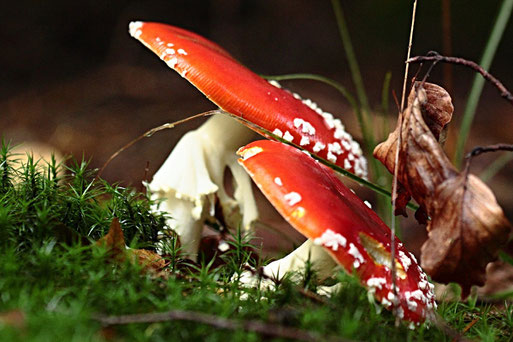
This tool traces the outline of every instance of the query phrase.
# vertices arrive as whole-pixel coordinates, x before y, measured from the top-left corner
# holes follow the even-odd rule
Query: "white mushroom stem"
[[[192,259],[196,258],[204,220],[214,215],[215,195],[219,198],[222,207],[225,220],[229,226],[236,227],[242,222],[242,226],[247,229],[253,221],[257,219],[258,214],[249,176],[237,162],[236,149],[251,139],[253,132],[233,119],[223,114],[216,114],[197,129],[184,135],[165,162],[157,172],[148,186],[152,199],[163,199],[157,209],[169,212],[171,217],[168,221],[168,225],[179,235],[183,253]],[[234,194],[233,198],[228,195],[224,187],[224,173],[227,166],[233,175],[234,189]]]
[[[301,273],[305,270],[306,264],[309,261],[313,270],[319,279],[325,279],[333,276],[338,265],[330,255],[326,252],[324,247],[316,244],[311,240],[307,240],[299,247],[283,258],[275,261],[263,267],[263,273],[266,277],[260,280],[258,276],[248,271],[244,272],[241,276],[240,281],[243,286],[250,287],[256,287],[260,281],[260,288],[271,288],[274,284],[274,280],[282,280],[287,274],[291,276],[291,281],[300,281],[301,277]]]

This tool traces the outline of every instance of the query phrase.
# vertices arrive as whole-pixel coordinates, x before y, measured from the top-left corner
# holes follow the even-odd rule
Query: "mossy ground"
[[[237,321],[257,321],[309,331],[322,340],[332,336],[354,340],[393,341],[406,340],[448,341],[452,339],[437,328],[424,326],[410,331],[404,324],[396,327],[391,313],[383,309],[379,314],[374,303],[369,302],[366,291],[350,276],[341,273],[336,277],[345,285],[337,295],[319,300],[304,295],[303,289],[316,292],[315,275],[305,270],[302,284],[293,284],[286,280],[273,291],[242,288],[236,280],[249,256],[244,248],[248,243],[244,237],[235,233],[231,242],[233,249],[223,256],[223,263],[216,267],[208,260],[195,264],[174,257],[173,241],[168,241],[170,278],[156,278],[141,271],[141,266],[128,263],[118,264],[110,262],[107,251],[92,244],[106,233],[113,218],[119,217],[128,245],[139,248],[155,248],[159,231],[165,227],[165,216],[150,211],[151,202],[144,194],[101,181],[94,181],[94,172],[88,171],[86,162],[68,162],[69,167],[60,167],[53,161],[49,163],[28,159],[23,165],[8,159],[9,150],[5,143],[0,154],[0,341],[7,341],[147,341],[199,341],[257,341],[271,338],[241,329],[227,330],[196,322],[175,321],[121,325],[104,328],[96,318],[100,315],[116,315],[183,310],[205,313]],[[455,331],[461,331],[477,317],[477,322],[465,333],[465,337],[492,340],[510,341],[513,328],[513,306],[507,303],[499,306],[479,304],[472,298],[465,302],[440,303],[438,312]],[[24,315],[17,324],[1,318],[9,311]],[[247,293],[247,299],[240,300],[242,293]]]

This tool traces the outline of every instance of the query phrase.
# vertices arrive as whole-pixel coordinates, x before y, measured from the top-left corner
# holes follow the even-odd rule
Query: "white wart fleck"
[[[317,153],[324,149],[327,146],[321,142],[316,142],[313,148],[313,152]]]
[[[302,198],[300,194],[296,192],[291,192],[285,195],[284,196],[285,201],[287,201],[288,206],[292,206],[300,202]]]
[[[284,139],[289,142],[291,142],[295,139],[294,138],[289,132],[290,131],[285,131],[284,136],[283,134],[283,139]]]
[[[301,137],[300,146],[305,146],[310,144],[310,139],[308,137],[304,136]]]
[[[349,244],[349,249],[348,253],[354,257],[355,259],[353,265],[357,269],[360,265],[366,261],[364,259],[357,247],[352,243]]]
[[[326,246],[324,247],[330,248],[334,251],[337,251],[339,247],[343,247],[345,248],[347,243],[347,239],[343,236],[341,234],[337,233],[330,229],[326,229],[326,230],[321,236],[314,239],[314,244],[321,245]]]
[[[283,133],[280,129],[276,128],[272,133],[277,136],[281,138],[283,137]]]

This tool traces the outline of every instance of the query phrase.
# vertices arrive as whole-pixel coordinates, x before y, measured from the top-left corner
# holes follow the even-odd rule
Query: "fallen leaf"
[[[131,249],[126,246],[123,232],[120,225],[118,218],[114,218],[107,234],[96,242],[96,245],[101,246],[108,249],[109,257],[118,262],[123,262],[127,259],[142,266],[144,271],[150,272],[154,277],[167,277],[167,272],[165,268],[167,266],[167,262],[158,254],[152,251],[144,249]]]
[[[403,189],[398,198],[399,212],[403,212],[406,203],[405,199],[410,195],[419,203],[421,211],[415,215],[419,218],[432,218],[427,223],[428,239],[422,246],[421,264],[425,271],[437,282],[458,282],[462,287],[462,295],[466,296],[469,292],[471,285],[484,285],[486,265],[497,258],[498,249],[506,243],[512,228],[490,189],[476,177],[457,170],[450,162],[439,142],[443,129],[451,119],[453,108],[449,94],[442,88],[433,84],[425,83],[423,87],[416,83],[409,98],[409,104],[403,115],[403,123],[401,133],[398,127],[391,133],[386,141],[376,147],[373,155],[383,163],[393,175],[395,168],[395,156],[397,149],[399,133],[402,136],[399,157],[398,181]]]
[[[25,327],[26,323],[25,313],[23,311],[19,310],[12,310],[0,313],[0,325],[3,325],[11,327],[18,329],[22,329]]]

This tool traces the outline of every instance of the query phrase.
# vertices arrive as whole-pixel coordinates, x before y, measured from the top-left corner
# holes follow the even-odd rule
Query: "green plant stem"
[[[391,198],[391,193],[387,190],[377,184],[371,182],[359,177],[337,165],[313,154],[299,146],[284,139],[261,127],[245,119],[225,111],[218,111],[221,113],[228,115],[237,120],[249,128],[266,137],[270,137],[275,140],[294,147],[306,152],[312,157],[328,167],[359,184],[368,188],[381,195]],[[406,206],[412,210],[417,210],[418,206],[410,202]]]
[[[454,164],[459,168],[462,163],[464,150],[465,146],[475,114],[479,100],[485,81],[480,75],[475,75],[471,90],[467,102],[464,112],[456,145],[456,150],[454,158]],[[512,12],[513,8],[513,0],[504,0],[499,11],[498,15],[479,64],[486,70],[489,70],[494,57]]]
[[[370,107],[361,75],[359,67],[352,43],[343,12],[341,4],[339,0],[331,0],[342,41],[355,87],[360,104],[363,109],[363,121],[366,125],[362,126],[362,131],[367,130],[368,115],[370,112]]]
[[[504,153],[493,161],[480,175],[481,181],[486,182],[493,178],[501,169],[511,161],[513,160],[513,153]]]
[[[349,103],[355,112],[360,125],[362,124],[361,119],[362,119],[361,112],[357,103],[354,97],[343,85],[336,81],[327,77],[315,74],[303,73],[294,73],[296,74],[274,75],[259,75],[266,79],[270,79],[278,81],[287,80],[312,80],[321,82],[330,86],[334,88],[340,92]]]
[[[390,85],[392,74],[389,70],[385,75],[385,77],[383,83],[381,98],[382,111],[384,116],[388,115],[389,109],[389,97]]]
[[[373,176],[376,180],[381,178],[381,169],[377,160],[372,157],[372,152],[376,145],[373,133],[370,124],[371,123],[370,116],[370,107],[365,88],[358,63],[351,40],[349,32],[341,4],[339,0],[331,0],[342,42],[352,77],[356,90],[357,96],[359,100],[361,108],[361,118],[359,118],[364,144],[367,149]]]

